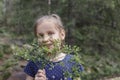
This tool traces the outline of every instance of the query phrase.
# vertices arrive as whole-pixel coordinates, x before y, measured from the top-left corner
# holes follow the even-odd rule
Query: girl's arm
[[[34,78],[28,75],[26,76],[26,80],[34,80]]]

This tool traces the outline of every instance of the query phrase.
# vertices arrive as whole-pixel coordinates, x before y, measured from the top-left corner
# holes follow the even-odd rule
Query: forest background
[[[34,37],[33,28],[34,21],[40,16],[52,13],[57,14],[61,17],[65,27],[67,35],[66,39],[66,43],[72,45],[76,45],[80,47],[81,49],[80,55],[82,56],[82,60],[84,63],[85,72],[83,76],[82,75],[83,80],[98,80],[102,79],[103,80],[107,77],[108,78],[120,76],[120,0],[0,0],[0,61],[0,74],[2,75],[0,79],[2,80],[6,80],[11,74],[10,72],[5,70],[11,69],[9,68],[14,65],[14,61],[11,62],[11,60],[5,60],[13,53],[12,48],[12,44],[19,45],[30,44]]]

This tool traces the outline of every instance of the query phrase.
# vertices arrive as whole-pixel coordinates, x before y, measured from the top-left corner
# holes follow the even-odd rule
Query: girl
[[[39,69],[33,61],[30,61],[27,65],[24,70],[25,73],[27,73],[27,79],[25,80],[73,80],[72,77],[68,76],[70,77],[65,77],[65,74],[64,74],[67,70],[70,73],[72,73],[71,69],[74,64],[73,64],[69,61],[72,57],[72,55],[66,55],[65,53],[61,52],[60,52],[53,55],[49,55],[49,61],[55,66],[51,68],[53,69],[49,69],[52,67],[48,64],[43,68],[45,69]],[[44,45],[45,46],[49,49],[51,50],[56,47],[54,45],[55,40],[59,40],[59,44],[57,44],[59,48],[62,48],[65,37],[65,33],[63,25],[59,16],[55,14],[50,15],[44,16],[38,19],[35,24],[35,31],[34,31],[36,36],[38,40],[38,42],[40,45]],[[78,69],[79,67],[79,71],[82,71],[83,69],[81,65],[79,63]],[[65,64],[62,66],[58,63],[60,63],[62,62]],[[80,78],[77,79],[80,80]],[[75,80],[77,80],[76,78]],[[47,59],[47,56],[46,57]]]

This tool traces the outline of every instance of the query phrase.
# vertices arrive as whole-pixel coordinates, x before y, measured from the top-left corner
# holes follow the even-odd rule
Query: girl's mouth
[[[49,48],[49,49],[52,48],[53,45],[51,44],[45,44],[43,45]]]

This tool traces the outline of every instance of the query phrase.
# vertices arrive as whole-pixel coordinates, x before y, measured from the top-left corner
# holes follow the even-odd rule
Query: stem
[[[48,0],[48,15],[52,14],[51,13],[51,0]]]

